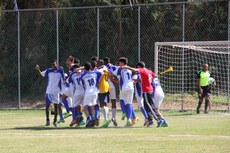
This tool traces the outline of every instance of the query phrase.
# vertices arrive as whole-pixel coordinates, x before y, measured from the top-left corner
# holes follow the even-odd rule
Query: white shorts
[[[124,90],[120,91],[120,99],[124,101],[125,105],[128,104],[132,104],[134,91],[135,90],[132,89],[128,90]]]
[[[114,88],[110,88],[110,92],[109,90],[110,95],[109,93],[110,100],[113,99],[111,100],[115,99],[116,101],[116,89]]]
[[[74,107],[73,106],[73,104],[72,97],[67,97],[66,99],[70,108]]]
[[[143,103],[143,97],[141,96],[142,97],[136,96],[136,100],[138,104],[138,106],[139,108],[144,106]]]
[[[163,91],[159,90],[156,90],[153,95],[153,101],[155,108],[160,108],[161,105],[164,98],[164,94]]]
[[[73,107],[75,107],[79,105],[83,106],[84,94],[74,94],[73,99],[72,97],[72,101]]]
[[[52,103],[57,104],[59,104],[60,99],[58,91],[57,93],[46,93],[46,103],[48,104]]]
[[[73,97],[74,93],[74,87],[71,83],[70,86],[70,87],[64,89],[62,93],[63,94],[69,97]]]
[[[83,104],[83,106],[89,105],[87,106],[93,106],[97,104],[97,102],[98,94],[94,95],[84,95]]]

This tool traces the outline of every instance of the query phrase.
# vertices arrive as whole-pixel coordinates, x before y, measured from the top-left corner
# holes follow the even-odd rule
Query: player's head
[[[57,70],[58,69],[58,65],[56,60],[52,60],[54,61],[51,61],[51,65],[52,69]]]
[[[77,58],[74,59],[74,64],[79,64],[80,66],[80,60]]]
[[[206,71],[208,71],[208,64],[204,64],[203,66],[203,70]]]
[[[75,64],[71,67],[74,69],[75,72],[77,68],[80,68],[80,64],[76,63],[73,63]]]
[[[90,71],[91,69],[91,62],[86,62],[84,66],[84,67],[86,71]]]
[[[104,60],[100,59],[99,59],[97,63],[97,67],[103,66],[104,64]]]
[[[71,55],[67,57],[66,60],[66,65],[68,68],[71,67],[74,62],[74,57]]]
[[[92,61],[90,62],[91,64],[91,70],[94,70],[97,66],[97,62],[96,61]]]
[[[118,63],[119,61],[119,66],[123,66],[128,64],[128,59],[125,57],[121,57],[120,59],[119,57]]]
[[[109,57],[104,57],[106,58],[103,58],[105,66],[106,65],[110,63],[110,58]]]
[[[91,61],[96,61],[97,62],[98,61],[98,57],[96,56],[92,56],[90,60]]]
[[[139,61],[141,62],[138,62],[137,67],[138,68],[145,68],[145,63],[143,61]]]

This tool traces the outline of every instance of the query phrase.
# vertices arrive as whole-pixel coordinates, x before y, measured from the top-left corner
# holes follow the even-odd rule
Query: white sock
[[[115,120],[116,118],[116,108],[112,108],[112,116]]]
[[[108,120],[109,109],[106,105],[104,108],[105,108],[105,119]]]

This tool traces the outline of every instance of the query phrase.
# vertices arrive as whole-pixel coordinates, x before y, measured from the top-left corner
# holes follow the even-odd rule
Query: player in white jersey
[[[75,71],[74,73],[73,71],[68,79],[68,83],[69,83],[73,86],[75,90],[74,89],[74,94],[72,98],[73,103],[72,108],[72,120],[70,124],[70,126],[72,126],[76,124],[79,126],[80,124],[83,120],[81,109],[81,106],[83,106],[84,92],[84,90],[81,79],[82,72],[83,71],[79,70],[76,71],[77,68],[80,68],[80,66],[79,64],[75,64],[73,67],[73,68]]]
[[[113,80],[113,75],[111,74],[109,74],[108,82],[109,84],[109,97],[112,104],[112,117],[111,121],[113,122],[114,126],[117,126],[116,115],[116,98],[117,100],[116,95],[116,89],[113,81],[114,79]],[[112,64],[110,63],[110,59],[107,57],[106,57],[102,60],[104,60],[104,63],[108,70],[111,68]]]
[[[134,82],[135,95],[138,105],[138,106],[140,109],[145,118],[145,120],[148,119],[148,115],[144,107],[143,100],[142,92],[141,83],[141,75],[139,73],[135,73],[137,74],[134,74],[132,78]]]
[[[85,92],[83,103],[83,105],[86,117],[87,117],[86,126],[87,127],[93,127],[95,124],[95,111],[94,107],[97,103],[98,93],[99,93],[98,84],[99,81],[102,73],[98,71],[91,71],[91,64],[90,62],[86,62],[84,66],[85,72],[86,73],[82,74],[81,79]],[[92,117],[91,118],[88,109],[88,107],[90,107],[92,115]]]
[[[119,80],[120,90],[120,100],[124,102],[125,106],[127,121],[126,127],[127,126],[131,126],[136,123],[137,120],[135,115],[134,112],[132,104],[133,98],[134,89],[133,84],[132,77],[132,73],[131,71],[126,69],[122,69],[119,67],[115,67],[115,69],[113,72],[113,74],[117,76]],[[128,59],[124,57],[121,57],[118,62],[119,62],[119,66],[123,66],[127,65]],[[133,117],[133,118],[135,122],[132,122],[132,115]]]
[[[58,67],[57,63],[56,61],[52,61],[51,66],[51,68],[49,68],[41,72],[40,67],[39,65],[36,65],[35,69],[37,70],[38,74],[44,77],[48,78],[48,84],[46,90],[46,126],[48,126],[50,125],[49,112],[49,108],[52,102],[53,104],[54,102],[54,116],[53,125],[56,127],[58,127],[57,119],[57,115],[59,100],[59,94],[61,91],[62,86],[64,78],[64,72],[62,68]]]
[[[168,125],[166,121],[160,111],[160,107],[164,98],[164,93],[162,88],[161,87],[159,79],[156,77],[152,79],[152,84],[154,91],[152,99],[153,99],[154,109],[155,114],[156,112],[157,120],[158,120],[157,123],[157,127],[167,127]]]

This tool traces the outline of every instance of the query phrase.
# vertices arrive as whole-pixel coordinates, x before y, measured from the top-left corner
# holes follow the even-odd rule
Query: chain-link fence
[[[11,108],[37,107],[38,102],[44,102],[45,89],[47,80],[39,77],[35,72],[34,68],[36,64],[39,64],[42,70],[50,67],[50,62],[56,58],[66,71],[65,60],[68,55],[72,55],[80,59],[82,64],[93,56],[97,56],[102,58],[107,56],[111,58],[112,63],[116,63],[117,59],[122,56],[128,57],[129,61],[129,65],[134,66],[137,62],[141,60],[146,62],[147,67],[153,69],[154,61],[154,42],[185,41],[209,41],[228,40],[229,32],[229,2],[225,0],[217,0],[219,1],[201,2],[197,2],[159,3],[128,6],[109,6],[76,8],[54,9],[24,10],[17,12],[0,10],[0,94],[1,98],[0,103],[0,109]]]

